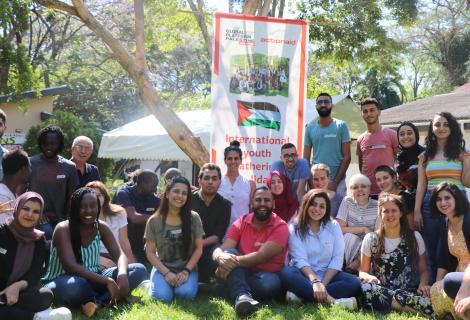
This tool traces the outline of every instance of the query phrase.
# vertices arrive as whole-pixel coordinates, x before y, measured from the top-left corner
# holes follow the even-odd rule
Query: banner
[[[212,78],[212,103],[211,162],[216,163],[225,171],[223,150],[234,140],[239,140],[243,154],[240,170],[241,174],[253,180],[258,184],[264,184],[273,162],[280,159],[280,149],[283,144],[289,142],[296,145],[300,158],[303,147],[304,111],[306,92],[307,40],[308,28],[305,21],[216,13]]]

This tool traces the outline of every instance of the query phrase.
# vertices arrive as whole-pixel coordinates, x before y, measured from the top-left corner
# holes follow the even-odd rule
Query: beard
[[[266,213],[262,213],[257,209],[253,209],[254,215],[255,218],[259,221],[263,222],[269,220],[272,214],[272,207],[271,209],[265,208],[267,209]]]
[[[332,109],[332,108],[321,107],[321,108],[317,110],[318,113],[320,117],[326,117],[330,116]]]

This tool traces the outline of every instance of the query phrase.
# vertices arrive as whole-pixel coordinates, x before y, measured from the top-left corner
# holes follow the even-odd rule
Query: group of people
[[[285,300],[332,304],[351,309],[361,307],[382,311],[397,310],[413,312],[431,317],[452,316],[470,319],[470,209],[464,188],[470,185],[470,155],[456,119],[448,112],[437,113],[430,122],[424,148],[420,145],[418,128],[406,121],[396,131],[380,126],[380,109],[376,99],[369,98],[361,101],[361,112],[368,129],[358,138],[356,152],[361,173],[353,175],[346,184],[345,176],[351,160],[351,140],[346,122],[330,117],[333,106],[330,94],[323,93],[318,96],[316,107],[319,117],[308,124],[305,131],[303,158],[299,158],[296,146],[290,143],[281,146],[281,159],[273,163],[265,185],[259,186],[239,173],[243,153],[238,142],[234,141],[224,150],[225,174],[217,164],[208,163],[200,167],[197,189],[174,167],[163,176],[165,187],[163,194],[155,194],[160,179],[153,171],[141,170],[131,180],[120,187],[112,200],[101,180],[97,168],[87,163],[93,149],[92,141],[85,137],[77,137],[72,144],[72,158],[68,161],[59,155],[64,146],[62,131],[57,127],[47,127],[40,132],[37,142],[41,153],[30,158],[21,150],[2,153],[3,178],[0,188],[1,217],[5,223],[0,228],[0,313],[16,319],[70,319],[70,307],[80,307],[85,315],[92,316],[99,308],[124,300],[135,303],[139,299],[130,293],[141,284],[155,300],[170,303],[174,298],[195,299],[199,289],[231,299],[238,316],[250,315],[264,302]]]
[[[230,90],[238,89],[241,93],[245,92],[246,93],[266,94],[270,90],[282,90],[287,83],[288,75],[283,67],[275,68],[272,64],[265,67],[256,67],[253,65],[248,65],[241,69],[239,65],[230,80]]]

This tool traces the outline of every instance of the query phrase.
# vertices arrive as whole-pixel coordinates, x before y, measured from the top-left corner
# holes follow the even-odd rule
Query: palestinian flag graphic
[[[269,129],[273,129],[279,132],[281,125],[280,118],[280,112],[277,106],[270,103],[262,102],[249,102],[237,100],[238,118],[238,126],[260,126]]]

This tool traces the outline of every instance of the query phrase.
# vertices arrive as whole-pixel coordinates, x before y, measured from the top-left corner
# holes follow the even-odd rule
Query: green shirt
[[[182,225],[174,226],[167,224],[163,224],[162,220],[160,216],[152,216],[148,221],[146,226],[144,238],[155,243],[158,256],[164,265],[173,272],[179,272],[185,267],[191,256],[185,253],[183,242],[183,234]],[[195,239],[204,236],[204,233],[200,217],[196,212],[192,211],[191,214],[191,233],[192,237],[191,242],[191,252],[193,252],[195,248]]]

